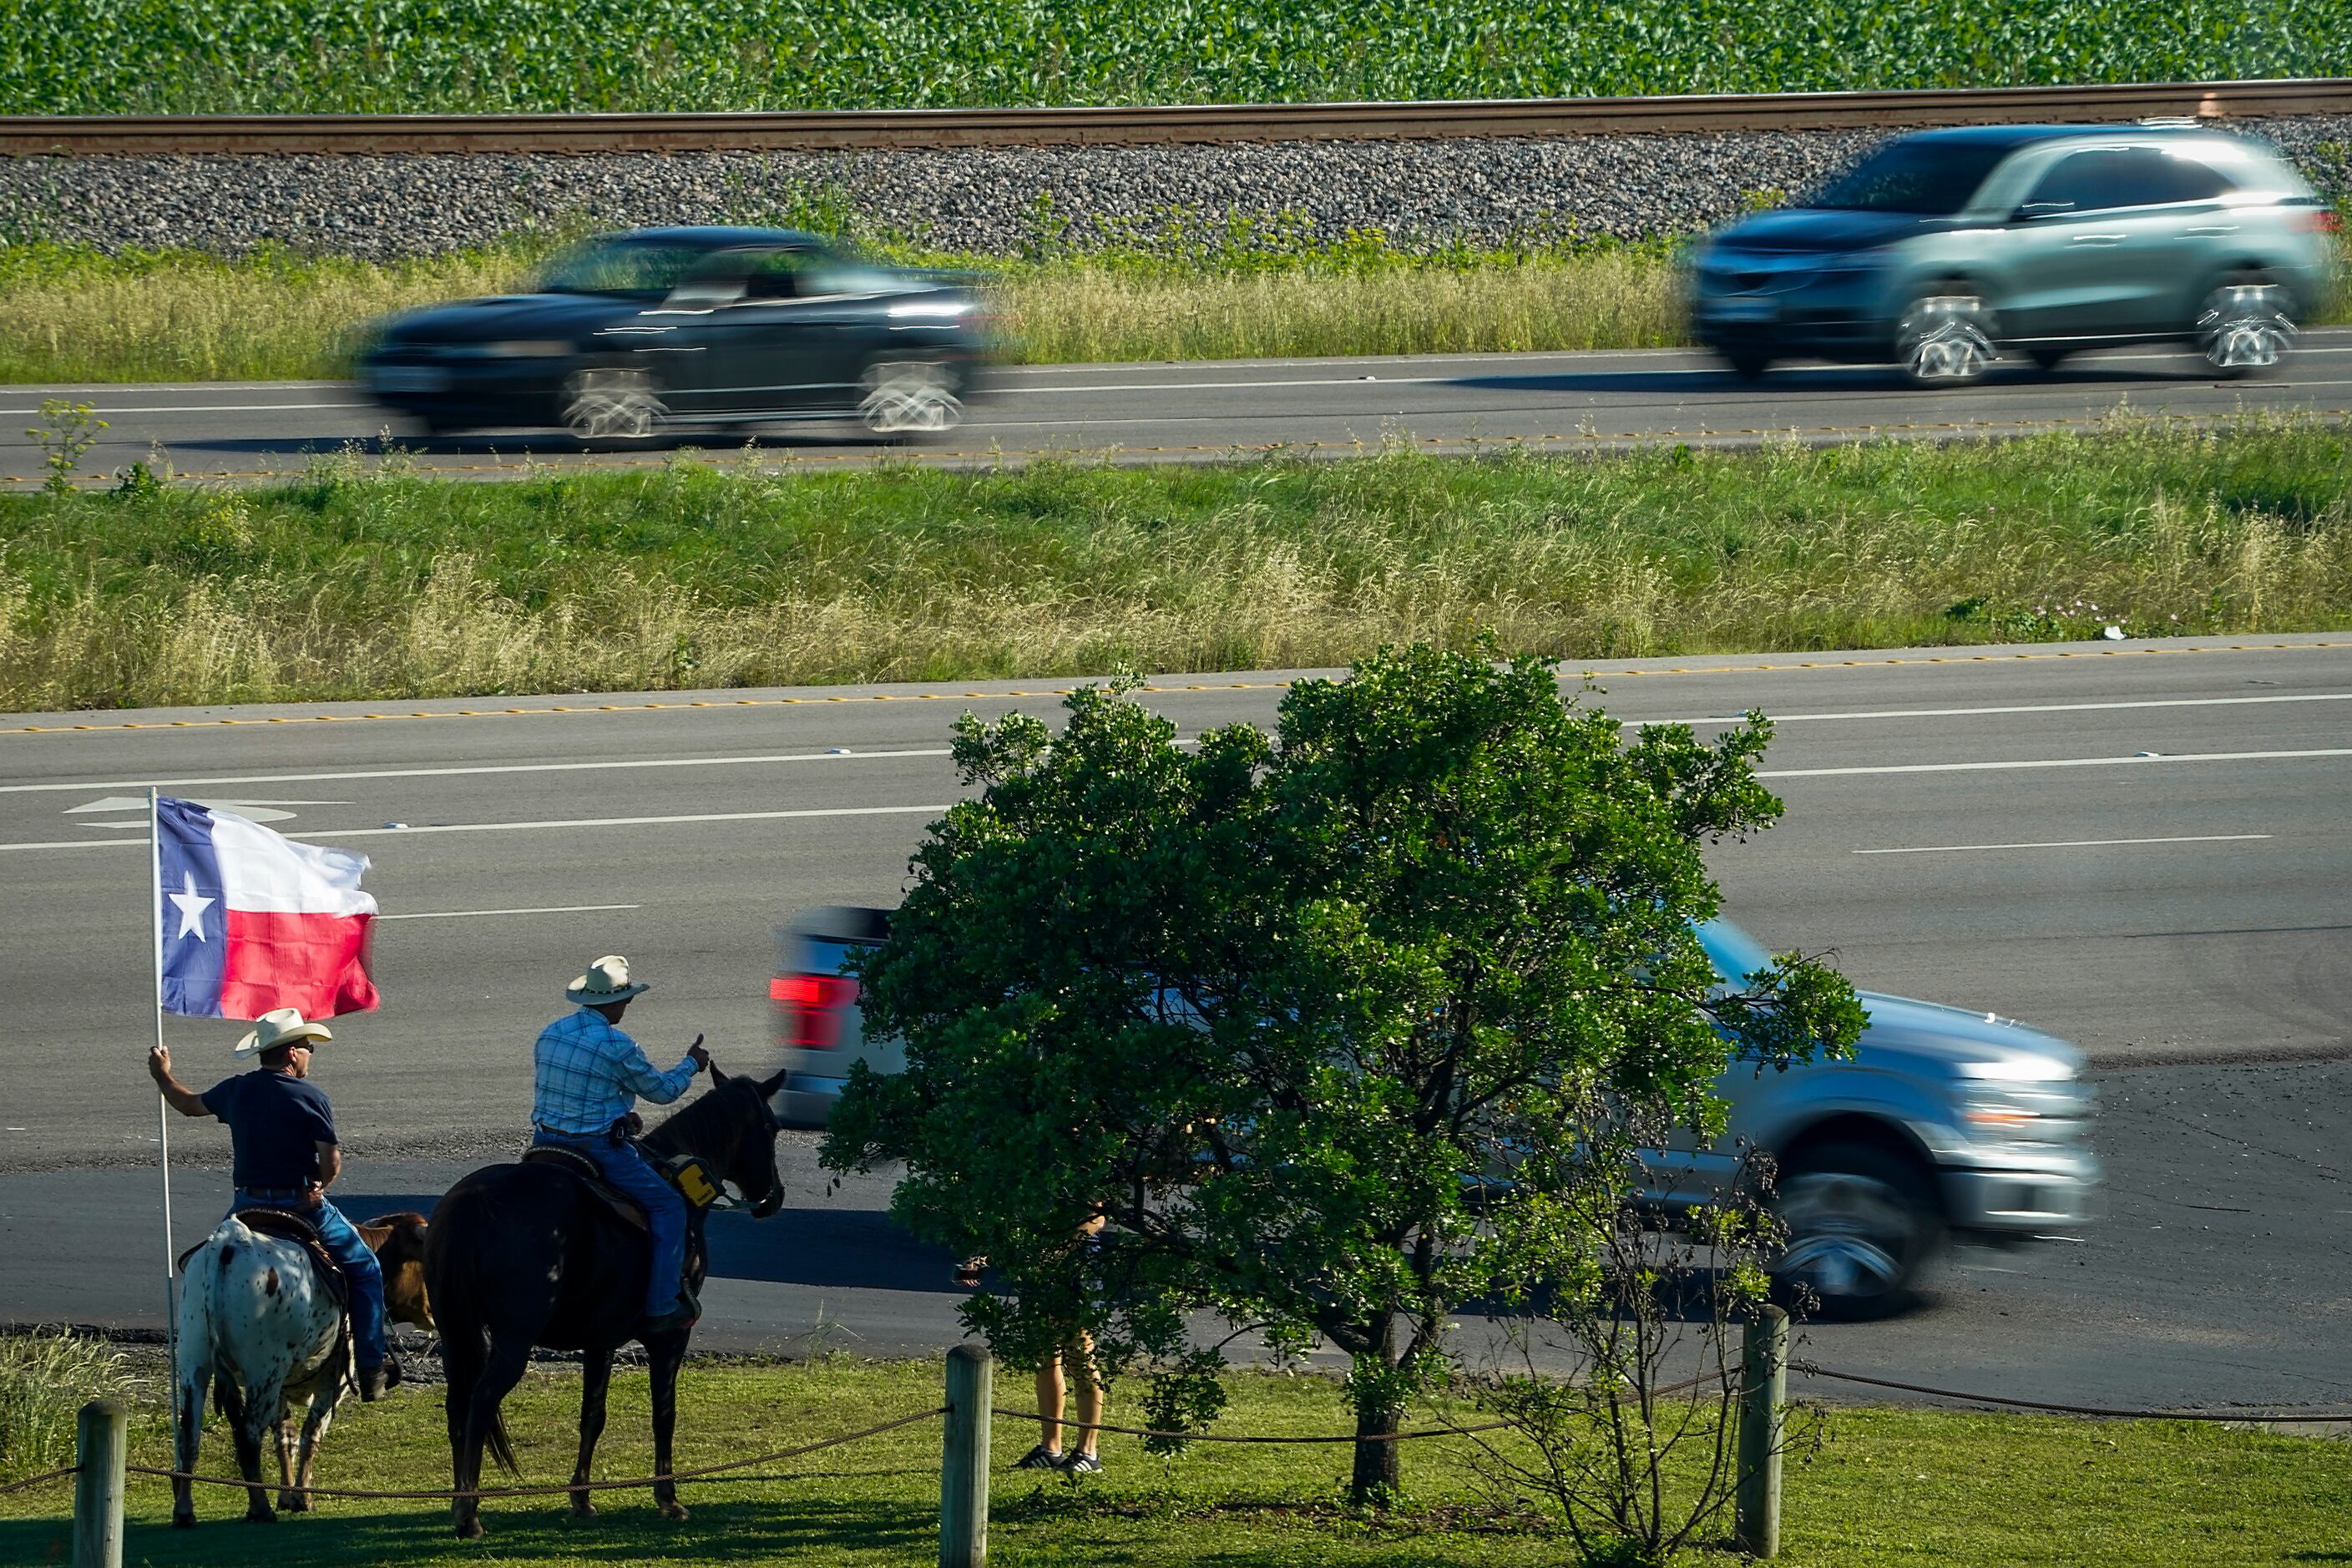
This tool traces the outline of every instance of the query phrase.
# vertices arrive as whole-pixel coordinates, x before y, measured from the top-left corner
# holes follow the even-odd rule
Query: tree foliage
[[[1185,1317],[1204,1306],[1285,1347],[1320,1338],[1353,1357],[1360,1498],[1393,1486],[1396,1423],[1405,1402],[1444,1367],[1447,1316],[1466,1300],[1588,1279],[1596,1237],[1574,1194],[1633,1137],[1719,1124],[1709,1086],[1736,1050],[1783,1063],[1850,1046],[1863,1020],[1849,986],[1823,966],[1792,954],[1727,986],[1692,931],[1717,905],[1703,847],[1764,828],[1781,808],[1753,775],[1770,727],[1759,714],[1706,742],[1679,724],[1624,730],[1561,689],[1547,663],[1419,646],[1364,660],[1343,680],[1301,682],[1284,698],[1275,735],[1234,724],[1181,744],[1120,685],[1074,693],[1059,735],[1030,715],[958,724],[954,759],[978,794],[933,826],[888,942],[863,963],[867,1028],[904,1036],[908,1070],[892,1079],[858,1071],[836,1111],[825,1158],[839,1167],[905,1160],[894,1209],[918,1233],[990,1259],[1013,1289],[974,1298],[968,1320],[1015,1360],[1034,1361],[1089,1327],[1107,1373],[1152,1362],[1179,1385],[1202,1370]],[[1080,1243],[1076,1227],[1099,1212],[1114,1222],[1099,1246]]]

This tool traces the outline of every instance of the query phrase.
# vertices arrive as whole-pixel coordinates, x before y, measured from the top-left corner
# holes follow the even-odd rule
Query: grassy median
[[[1959,1567],[2326,1563],[2352,1555],[2340,1442],[2178,1423],[2109,1423],[1874,1409],[1830,1412],[1818,1450],[1788,1465],[1783,1561],[1796,1568],[1877,1568],[1905,1561]],[[258,1551],[284,1568],[499,1563],[580,1565],[659,1561],[824,1568],[936,1562],[940,1427],[929,1422],[750,1472],[751,1481],[687,1488],[689,1521],[663,1522],[641,1490],[603,1494],[594,1521],[570,1520],[562,1497],[486,1502],[487,1542],[463,1544],[450,1537],[446,1504],[321,1499],[317,1511],[256,1536],[236,1491],[201,1489],[194,1534],[169,1531],[167,1485],[132,1478],[126,1563],[247,1564]],[[1131,1568],[1549,1568],[1576,1557],[1564,1531],[1473,1477],[1463,1439],[1420,1441],[1405,1450],[1402,1505],[1381,1516],[1345,1508],[1349,1447],[1201,1446],[1173,1460],[1145,1455],[1135,1437],[1105,1436],[1106,1474],[1075,1484],[1006,1468],[1034,1438],[1034,1426],[997,1419],[990,1561],[1010,1567]],[[781,1368],[693,1366],[682,1379],[679,1466],[690,1468],[787,1448],[938,1405],[938,1365],[831,1360]],[[373,1406],[347,1404],[324,1447],[318,1484],[387,1490],[446,1486],[448,1459],[437,1388],[418,1387]],[[1326,1380],[1239,1374],[1221,1432],[1327,1435],[1346,1429],[1339,1390]],[[570,1474],[577,1376],[541,1373],[530,1376],[506,1406],[527,1483],[557,1484]],[[65,1562],[71,1491],[55,1487],[0,1498],[0,1563]],[[626,1370],[616,1376],[597,1475],[639,1477],[651,1469],[646,1378]],[[169,1465],[163,1412],[147,1402],[133,1415],[132,1463]],[[199,1468],[215,1475],[235,1471],[216,1419]],[[1026,1379],[1000,1368],[997,1403],[1017,1409],[1027,1397]],[[1108,1419],[1139,1426],[1131,1390],[1114,1389]],[[1742,1560],[1726,1550],[1698,1550],[1681,1561],[1727,1565]]]
[[[322,458],[307,480],[245,492],[176,487],[0,498],[0,710],[1044,676],[1339,665],[1394,639],[1461,641],[1491,626],[1507,647],[1568,658],[2092,638],[2111,624],[2132,635],[2313,630],[2352,626],[2352,434],[2332,426],[2250,420],[2221,434],[2135,422],[2029,439],[1714,452],[1670,447],[1622,457],[1538,456],[1507,447],[1473,459],[1373,449],[1360,460],[1268,459],[1148,468],[1061,461],[999,471],[771,472],[759,454],[615,473],[553,471],[504,485],[439,482],[348,458]]]

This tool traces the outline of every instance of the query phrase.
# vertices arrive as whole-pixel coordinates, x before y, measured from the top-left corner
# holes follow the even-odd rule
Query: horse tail
[[[454,1191],[443,1200],[425,1233],[425,1270],[427,1289],[440,1333],[445,1378],[450,1391],[462,1391],[468,1404],[486,1370],[490,1326],[478,1292],[478,1258],[457,1256],[461,1248],[470,1252],[476,1238],[467,1234],[470,1210],[486,1207],[478,1190]],[[499,1407],[492,1406],[483,1433],[484,1449],[494,1465],[507,1474],[520,1476],[520,1468]]]

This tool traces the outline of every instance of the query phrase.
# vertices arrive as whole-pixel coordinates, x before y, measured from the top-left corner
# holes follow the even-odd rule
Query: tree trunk
[[[1367,1405],[1359,1406],[1350,1500],[1358,1507],[1382,1507],[1393,1498],[1399,1487],[1399,1443],[1392,1439],[1400,1426],[1401,1408],[1389,1405],[1374,1408]]]

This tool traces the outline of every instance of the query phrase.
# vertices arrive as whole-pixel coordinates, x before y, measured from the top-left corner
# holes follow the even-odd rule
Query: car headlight
[[[2015,1064],[1994,1063],[1966,1066],[1957,1097],[1961,1121],[1976,1137],[2029,1142],[2061,1142],[2076,1137],[2086,1110],[2086,1089],[2071,1077],[2040,1078],[2021,1075]]]
[[[481,346],[479,353],[486,357],[512,358],[538,358],[561,356],[571,353],[571,345],[565,342],[554,340],[517,340],[489,342]]]

